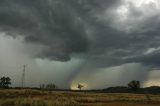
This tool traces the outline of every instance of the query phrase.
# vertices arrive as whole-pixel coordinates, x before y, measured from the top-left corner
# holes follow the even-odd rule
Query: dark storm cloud
[[[72,53],[80,53],[86,51],[88,47],[88,40],[85,31],[83,23],[81,19],[78,15],[70,5],[64,1],[60,0],[51,0],[53,1],[47,0],[48,1],[40,0],[12,0],[14,1],[4,0],[6,1],[1,1],[0,6],[0,22],[1,30],[5,31],[12,34],[12,33],[22,35],[24,36],[26,41],[28,42],[37,43],[44,45],[46,47],[45,52],[42,53],[38,56],[41,57],[52,59],[56,59],[64,61],[69,60],[69,55]]]
[[[43,58],[47,58],[52,60],[69,61],[72,54],[79,54],[87,56],[87,61],[91,66],[100,67],[105,67],[114,66],[122,64],[132,62],[147,63],[149,62],[155,64],[160,61],[155,60],[158,58],[151,58],[157,56],[158,52],[152,56],[143,54],[150,48],[156,48],[160,46],[159,39],[159,18],[158,20],[159,14],[152,17],[146,18],[143,19],[142,23],[136,22],[133,21],[133,27],[135,25],[142,24],[139,26],[135,28],[137,29],[128,33],[122,30],[117,29],[111,25],[115,20],[115,15],[109,14],[116,11],[116,9],[123,4],[122,0],[0,0],[0,30],[5,32],[13,36],[22,35],[24,36],[26,42],[42,45],[43,49],[42,52],[38,53],[35,57]],[[130,13],[126,16],[132,20],[137,19],[134,17],[143,17],[144,12],[137,10],[132,4],[128,9]],[[123,26],[117,24],[117,26],[123,29]],[[100,18],[105,18],[109,20],[106,21]],[[123,23],[128,24],[127,21]],[[134,56],[134,59],[130,58]],[[132,22],[128,22],[131,23],[132,27]],[[106,15],[103,14],[106,13]]]
[[[154,52],[154,53],[143,55],[132,57],[127,59],[127,62],[131,62],[144,63],[144,65],[147,65],[155,67],[159,67],[160,63],[159,57],[160,59],[160,53],[158,52]]]

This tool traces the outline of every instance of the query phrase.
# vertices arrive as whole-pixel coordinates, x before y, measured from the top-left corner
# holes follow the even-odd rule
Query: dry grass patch
[[[44,92],[37,90],[0,90],[0,106],[160,106],[160,95],[152,95],[134,94],[130,94],[124,93],[125,94],[102,93],[95,93],[79,92],[59,91],[52,91],[54,92],[48,91],[42,91]]]

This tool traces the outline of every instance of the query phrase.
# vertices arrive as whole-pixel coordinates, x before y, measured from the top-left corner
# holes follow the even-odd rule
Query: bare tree
[[[78,84],[77,88],[80,90],[82,90],[83,87],[85,87],[81,84]]]

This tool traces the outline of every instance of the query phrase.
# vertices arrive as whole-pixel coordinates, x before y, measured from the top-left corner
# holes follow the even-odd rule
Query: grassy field
[[[0,106],[160,106],[160,95],[132,94],[124,94],[102,93],[81,92],[61,91],[49,91],[29,90],[16,90],[10,89],[12,90],[0,90]]]

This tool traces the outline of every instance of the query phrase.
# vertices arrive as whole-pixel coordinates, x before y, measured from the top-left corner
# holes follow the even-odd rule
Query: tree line
[[[139,88],[140,90],[140,81],[134,80],[130,81],[128,84],[128,88],[133,91],[136,92]],[[78,84],[77,88],[80,90],[83,90],[81,89],[85,87],[85,86],[81,84]]]
[[[0,88],[9,88],[9,85],[11,85],[11,81],[10,77],[1,77],[0,80]],[[128,84],[128,88],[131,89],[131,90],[136,92],[140,87],[140,81],[134,80],[130,81]],[[40,85],[40,89],[46,89],[51,90],[59,88],[53,83],[51,84],[46,84],[48,85],[42,84]],[[77,88],[80,90],[83,90],[81,89],[85,87],[85,86],[81,84],[78,84]]]

